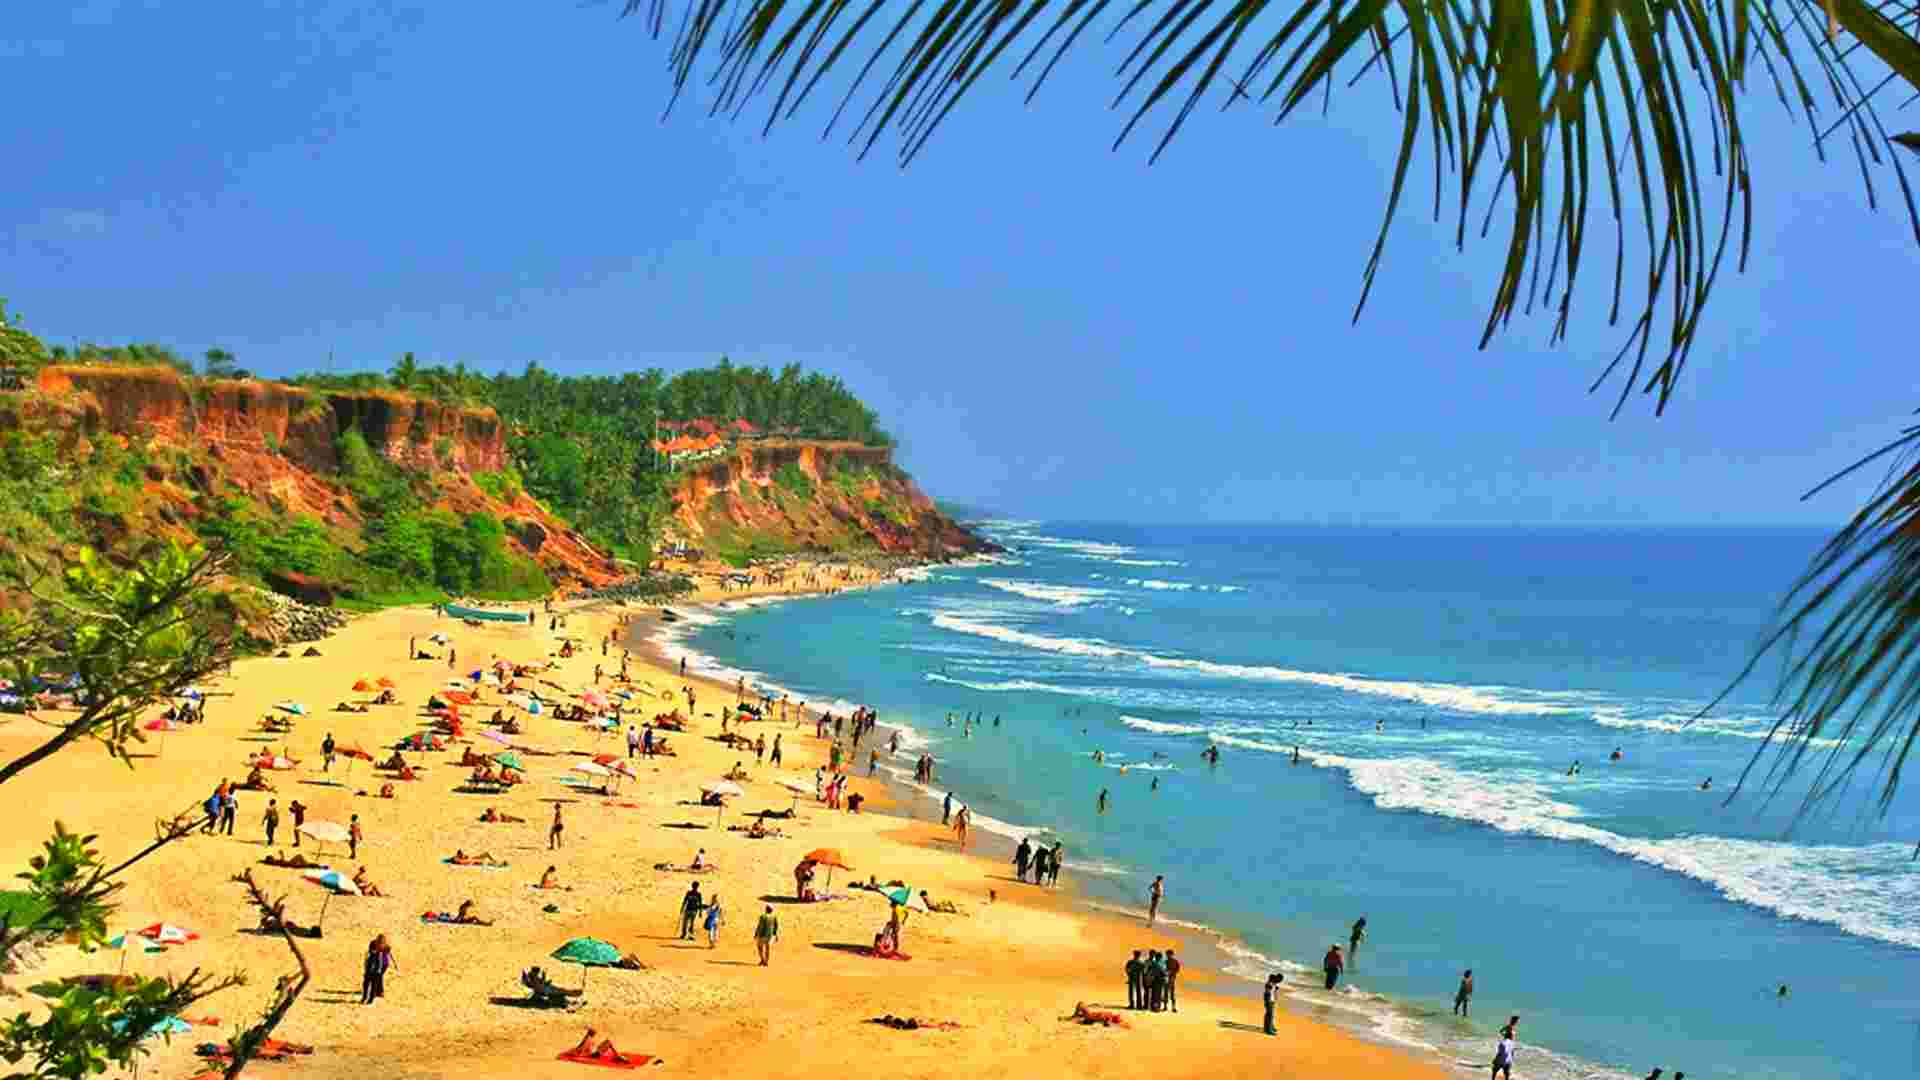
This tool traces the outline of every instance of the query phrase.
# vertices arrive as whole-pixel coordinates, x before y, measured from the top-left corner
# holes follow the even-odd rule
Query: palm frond
[[[1775,790],[1804,767],[1815,766],[1799,807],[1803,812],[1844,791],[1877,756],[1878,807],[1884,812],[1898,788],[1906,761],[1920,738],[1920,424],[1914,424],[1889,443],[1808,492],[1807,499],[1844,478],[1884,462],[1886,473],[1868,503],[1824,546],[1784,601],[1777,627],[1762,644],[1734,685],[1748,678],[1770,654],[1782,657],[1782,673],[1774,701],[1781,714],[1741,777],[1739,788],[1765,763],[1765,781]]]
[[[1130,43],[1115,73],[1122,83],[1112,105],[1126,111],[1116,148],[1157,110],[1168,115],[1150,157],[1156,158],[1215,89],[1222,107],[1263,102],[1283,121],[1317,96],[1330,102],[1340,67],[1355,69],[1344,90],[1372,74],[1404,116],[1397,159],[1377,237],[1361,274],[1355,319],[1366,306],[1416,155],[1431,157],[1435,219],[1441,216],[1451,171],[1457,246],[1464,246],[1475,205],[1485,201],[1485,235],[1497,209],[1504,210],[1506,251],[1479,343],[1483,349],[1520,312],[1552,312],[1554,341],[1566,335],[1597,212],[1611,216],[1613,259],[1609,325],[1626,325],[1626,341],[1593,387],[1620,373],[1619,410],[1637,386],[1664,409],[1681,375],[1730,246],[1743,265],[1753,227],[1750,162],[1741,103],[1756,59],[1781,105],[1807,121],[1820,155],[1843,134],[1875,204],[1874,174],[1892,170],[1917,240],[1920,229],[1908,179],[1874,105],[1889,83],[1920,90],[1920,51],[1913,0],[1340,0],[847,0],[683,0],[669,54],[674,101],[703,80],[715,114],[741,115],[755,99],[766,99],[765,129],[794,117],[832,73],[857,64],[822,134],[852,122],[847,138],[863,157],[891,133],[901,165],[912,162],[986,72],[1001,67],[1036,94],[1068,51],[1096,36]],[[641,17],[654,36],[666,33],[671,0],[624,0],[623,15]]]

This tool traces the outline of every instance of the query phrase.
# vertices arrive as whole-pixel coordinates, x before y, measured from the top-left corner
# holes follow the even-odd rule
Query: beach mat
[[[557,1055],[557,1060],[580,1064],[619,1069],[635,1069],[650,1065],[664,1064],[663,1059],[651,1055],[637,1054],[625,1055],[627,1061],[614,1061],[603,1059],[590,1055],[580,1055],[570,1051]]]

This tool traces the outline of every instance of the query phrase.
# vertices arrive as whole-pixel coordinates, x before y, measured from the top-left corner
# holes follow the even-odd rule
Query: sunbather
[[[396,791],[392,782],[382,783],[382,785],[377,796],[384,799],[390,799],[395,798]]]
[[[589,1027],[579,1044],[563,1056],[592,1059],[612,1064],[633,1064],[632,1059],[618,1052],[609,1039],[603,1039],[596,1045],[593,1041],[597,1033],[593,1028]]]
[[[949,914],[965,914],[953,901],[947,900],[935,901],[931,899],[926,890],[921,890],[920,898],[930,912]]]
[[[381,763],[376,767],[382,769],[404,769],[408,767],[406,762],[399,751],[395,750],[391,756],[386,760]]]
[[[489,867],[506,866],[504,862],[497,860],[486,852],[470,856],[458,849],[448,861],[455,865],[470,866],[485,866]]]
[[[365,866],[360,866],[356,871],[352,879],[353,883],[360,891],[362,895],[372,897],[380,897],[384,895],[380,890],[369,878]]]
[[[257,764],[251,768],[246,780],[241,786],[245,789],[259,791],[273,791],[277,789],[267,780]]]
[[[526,823],[524,818],[500,812],[496,808],[490,807],[480,816],[479,820],[484,823]]]
[[[556,890],[564,888],[558,883],[556,867],[550,865],[543,873],[536,887],[543,890]]]
[[[463,924],[487,926],[493,925],[491,921],[480,919],[475,912],[475,902],[469,898],[460,904],[452,921]]]
[[[321,865],[308,860],[303,854],[297,853],[289,857],[280,852],[265,857],[261,860],[263,864],[284,868],[306,869],[315,868]]]

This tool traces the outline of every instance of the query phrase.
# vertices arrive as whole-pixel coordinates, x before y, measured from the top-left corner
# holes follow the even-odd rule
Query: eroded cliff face
[[[104,438],[181,450],[191,461],[176,473],[151,469],[146,493],[161,507],[161,519],[184,530],[207,496],[241,495],[258,499],[283,512],[308,515],[347,531],[365,523],[352,494],[340,479],[340,436],[357,430],[374,453],[431,481],[436,505],[460,513],[488,510],[505,522],[513,542],[541,562],[552,578],[599,585],[620,575],[612,560],[522,492],[504,500],[487,494],[473,480],[474,473],[499,472],[509,465],[505,427],[494,410],[462,407],[384,390],[321,391],[250,379],[189,383],[170,368],[51,366],[41,370],[36,391],[17,402],[12,415],[18,422],[61,433],[66,449],[81,454]]]
[[[942,560],[991,550],[992,546],[945,515],[892,461],[890,450],[851,443],[773,440],[738,444],[728,455],[687,468],[680,474],[672,496],[676,537],[696,546],[733,550],[756,542],[805,552],[872,546],[888,553]]]

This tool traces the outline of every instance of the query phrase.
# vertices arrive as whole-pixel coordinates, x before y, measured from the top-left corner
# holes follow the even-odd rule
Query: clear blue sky
[[[1529,320],[1485,354],[1475,351],[1497,246],[1483,242],[1461,256],[1415,203],[1401,220],[1366,318],[1348,323],[1399,135],[1377,88],[1275,130],[1267,113],[1203,114],[1151,169],[1148,138],[1112,154],[1115,48],[1087,50],[1026,110],[1014,88],[986,83],[904,174],[885,152],[861,165],[841,141],[819,142],[820,110],[762,139],[757,123],[708,119],[698,101],[663,122],[666,47],[608,5],[536,0],[501,5],[409,0],[194,6],[145,0],[85,0],[11,10],[0,54],[10,160],[0,200],[0,294],[49,340],[158,341],[195,355],[218,344],[261,373],[385,366],[402,351],[491,370],[537,361],[566,372],[795,360],[843,376],[903,436],[902,460],[933,493],[1040,516],[1177,521],[1626,522],[1829,522],[1845,517],[1860,487],[1800,506],[1798,492],[1891,432],[1916,399],[1908,318],[1920,258],[1901,215],[1867,210],[1850,158],[1818,164],[1802,127],[1788,127],[1762,85],[1753,105],[1758,199],[1753,260],[1721,289],[1681,394],[1664,420],[1640,404],[1609,424],[1606,399],[1584,393],[1620,339],[1603,321],[1608,258],[1597,259],[1572,341],[1550,349],[1545,320]]]

